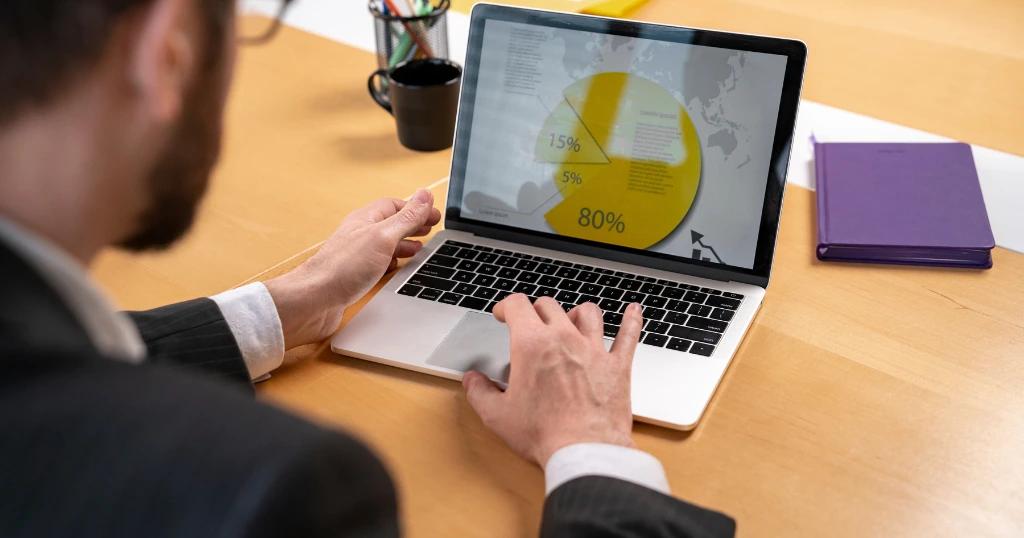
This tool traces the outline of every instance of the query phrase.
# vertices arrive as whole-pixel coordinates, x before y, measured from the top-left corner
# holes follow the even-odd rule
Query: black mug
[[[458,64],[448,60],[436,58],[406,61],[390,69],[379,69],[368,78],[368,88],[371,96],[377,103],[395,117],[399,140],[407,148],[420,151],[435,151],[452,147],[462,70]],[[388,79],[386,89],[378,88],[377,79],[384,76]]]

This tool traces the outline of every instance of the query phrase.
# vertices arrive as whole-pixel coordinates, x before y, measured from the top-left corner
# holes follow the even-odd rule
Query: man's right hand
[[[493,310],[495,318],[509,326],[511,368],[507,390],[502,391],[480,372],[468,372],[463,380],[469,402],[487,426],[523,457],[544,466],[552,454],[562,447],[581,442],[605,443],[633,447],[630,390],[631,366],[643,321],[640,305],[632,304],[626,309],[620,330],[610,351],[606,351],[603,342],[603,319],[601,310],[591,302],[578,306],[566,314],[559,303],[549,297],[542,297],[532,305],[524,294],[515,294],[498,303]]]

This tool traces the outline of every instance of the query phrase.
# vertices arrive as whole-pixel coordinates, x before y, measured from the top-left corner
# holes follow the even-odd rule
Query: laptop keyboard
[[[585,302],[594,302],[604,311],[604,335],[612,338],[617,334],[625,307],[633,301],[642,304],[645,321],[640,341],[644,344],[704,356],[711,355],[743,299],[742,295],[704,287],[500,249],[449,240],[442,245],[396,293],[490,313],[497,302],[514,293],[523,293],[533,301],[544,296],[554,297],[566,311]]]

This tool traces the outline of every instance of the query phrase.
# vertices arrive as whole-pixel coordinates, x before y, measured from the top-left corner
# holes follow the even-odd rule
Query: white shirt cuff
[[[212,296],[211,299],[217,303],[238,345],[252,380],[258,380],[277,368],[282,364],[285,352],[283,330],[276,306],[271,295],[263,283],[256,282]]]
[[[605,476],[631,482],[655,490],[664,494],[671,494],[668,481],[661,463],[651,454],[635,449],[615,445],[599,443],[578,443],[561,448],[550,457],[545,467],[546,496],[563,484],[582,476]]]

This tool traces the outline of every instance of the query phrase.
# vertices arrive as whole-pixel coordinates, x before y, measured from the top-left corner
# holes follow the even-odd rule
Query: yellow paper
[[[582,12],[588,14],[609,17],[619,18],[624,17],[627,13],[645,3],[648,0],[604,0],[594,3],[583,9]]]
[[[610,3],[609,0],[498,0],[500,3],[522,7],[569,12],[583,12],[591,8],[602,4],[613,3],[621,3],[623,0],[614,0]],[[482,0],[452,0],[451,5],[451,9],[465,13],[469,13],[473,5]],[[624,0],[628,2],[636,0]]]

